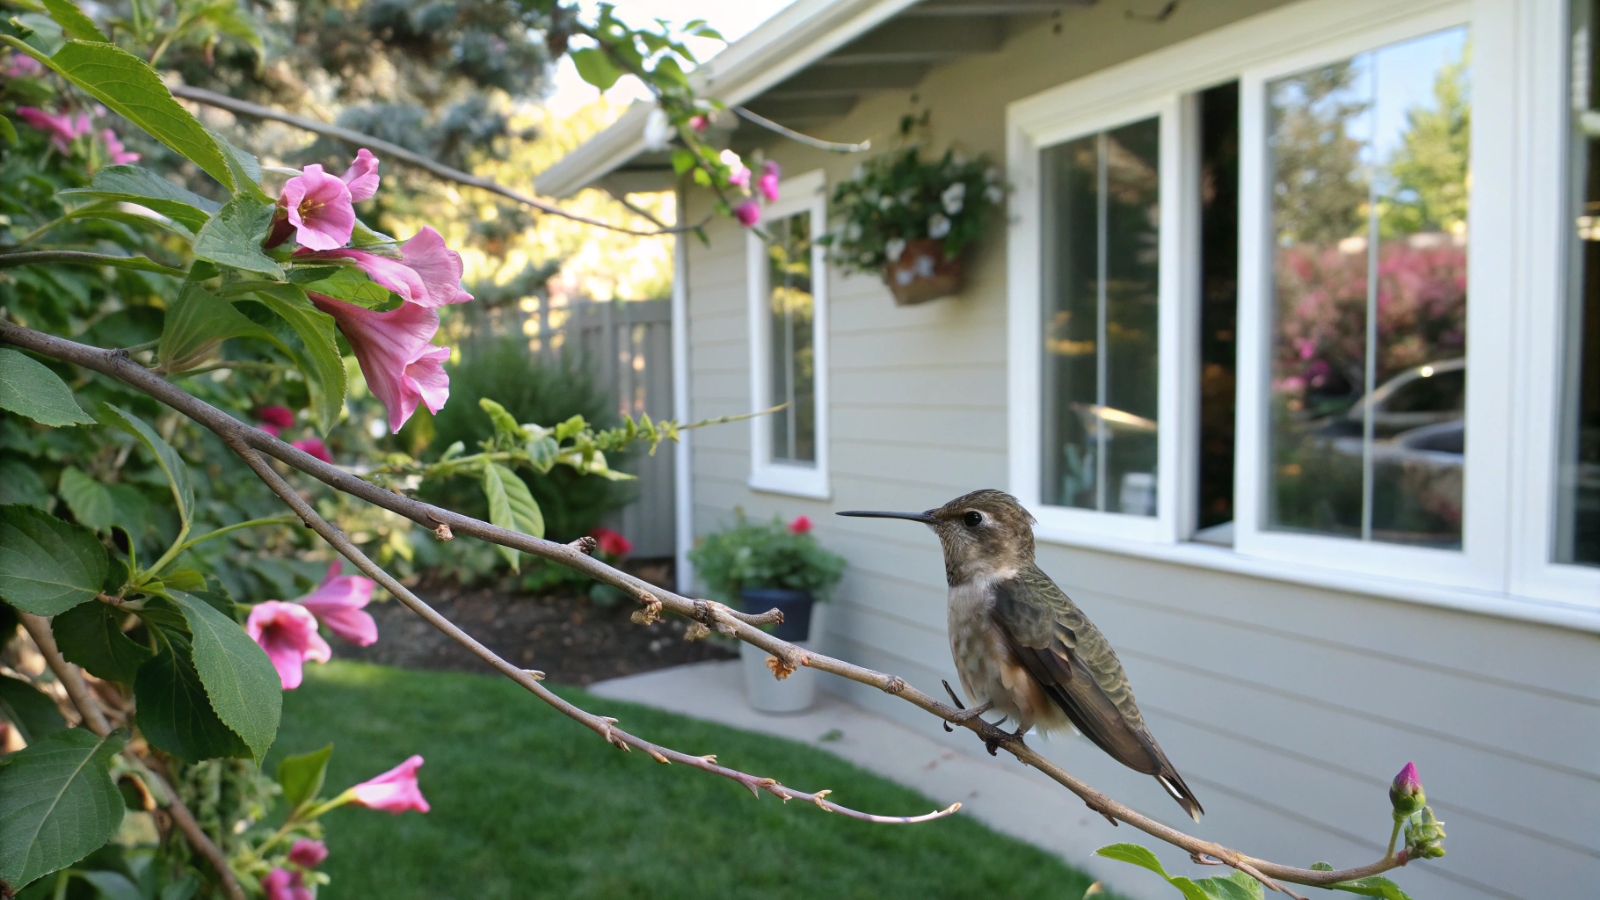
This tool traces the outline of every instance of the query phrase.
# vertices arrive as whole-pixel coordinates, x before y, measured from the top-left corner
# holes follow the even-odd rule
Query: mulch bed
[[[579,685],[698,661],[735,658],[737,650],[715,640],[684,641],[685,620],[671,617],[642,627],[629,620],[640,605],[623,600],[609,607],[593,605],[587,597],[574,593],[528,594],[493,586],[464,587],[452,580],[425,578],[416,588],[419,595],[472,636],[518,667],[542,670],[551,681]],[[366,649],[339,643],[336,656],[413,669],[489,671],[483,662],[396,601],[371,603],[367,608],[377,621],[380,640]],[[670,565],[643,563],[627,567],[636,575],[655,584],[670,584]]]

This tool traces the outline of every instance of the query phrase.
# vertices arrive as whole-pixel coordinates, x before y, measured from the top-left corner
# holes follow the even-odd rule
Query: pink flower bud
[[[791,532],[795,534],[804,534],[812,532],[814,525],[807,515],[800,515],[790,522],[788,527]]]
[[[272,600],[255,605],[247,619],[246,631],[263,649],[277,671],[284,690],[293,690],[301,684],[304,661],[327,662],[331,657],[331,649],[318,633],[316,620],[311,612],[301,605]]]
[[[378,174],[379,160],[365,148],[361,148],[349,169],[341,176],[341,180],[347,185],[353,202],[361,202],[371,198],[379,187],[380,178]]]
[[[316,867],[326,860],[329,853],[323,841],[301,838],[294,843],[288,857],[290,862],[308,869]]]
[[[775,202],[779,195],[779,184],[781,169],[775,161],[767,160],[763,167],[763,173],[758,182],[758,189],[768,202]]]
[[[704,115],[695,115],[689,119],[689,125],[694,132],[703,133],[708,130],[710,123],[709,118]]]
[[[295,413],[284,406],[267,406],[257,411],[256,415],[260,423],[260,428],[275,436],[279,435],[282,430],[292,427],[295,422]]]
[[[1409,761],[1392,782],[1389,793],[1395,815],[1402,818],[1411,816],[1423,808],[1426,801],[1424,790],[1415,764]]]
[[[266,900],[314,900],[314,892],[304,884],[302,873],[276,868],[261,880],[261,884]]]
[[[425,813],[431,808],[420,791],[415,773],[425,761],[421,755],[413,755],[397,767],[349,789],[347,793],[355,804],[396,814],[412,809]]]
[[[761,208],[754,199],[741,202],[734,210],[734,215],[743,227],[754,227],[761,220]]]
[[[320,438],[312,437],[301,440],[294,441],[291,445],[323,462],[332,464],[333,460],[325,444]]]
[[[370,601],[375,585],[373,581],[365,577],[340,575],[341,564],[335,560],[331,565],[323,582],[315,591],[299,599],[299,603],[340,638],[358,646],[368,646],[376,642],[378,634],[374,618],[363,609]]]

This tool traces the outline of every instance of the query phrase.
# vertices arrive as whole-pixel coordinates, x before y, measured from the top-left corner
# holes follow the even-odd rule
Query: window
[[[1234,490],[1237,351],[1239,172],[1239,84],[1235,81],[1202,91],[1198,97],[1199,182],[1190,189],[1198,192],[1199,230],[1198,302],[1199,308],[1198,433],[1194,540],[1232,545]]]
[[[752,471],[749,483],[753,488],[814,497],[828,497],[826,407],[826,275],[824,249],[813,240],[825,226],[824,183],[821,171],[783,181],[778,200],[767,207],[759,232],[752,229],[747,238],[750,324],[752,411],[783,408],[751,420]]]
[[[1557,475],[1557,514],[1552,556],[1555,563],[1600,567],[1600,109],[1600,65],[1600,41],[1595,32],[1600,20],[1600,4],[1590,0],[1573,4],[1573,42],[1571,183],[1574,227],[1569,234],[1571,272],[1564,335]]]

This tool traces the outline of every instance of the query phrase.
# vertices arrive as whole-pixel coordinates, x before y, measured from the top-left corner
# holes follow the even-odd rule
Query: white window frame
[[[782,180],[778,198],[763,210],[763,221],[772,221],[798,214],[810,215],[812,246],[813,337],[815,404],[815,461],[811,466],[773,460],[771,450],[771,423],[768,417],[758,415],[750,420],[751,470],[747,485],[754,490],[818,499],[830,498],[828,416],[828,273],[825,247],[815,240],[827,230],[826,178],[820,169]],[[768,370],[771,351],[770,319],[767,277],[767,242],[752,229],[746,235],[750,363],[751,413],[772,408]]]
[[[1568,31],[1565,3],[1558,0],[1306,0],[1241,21],[1011,104],[1007,112],[1007,158],[1013,185],[1008,252],[1008,387],[1010,488],[1038,518],[1040,540],[1296,583],[1600,632],[1600,570],[1551,563],[1562,361],[1556,358],[1566,301]],[[1472,155],[1473,188],[1469,216],[1467,463],[1461,551],[1436,550],[1265,530],[1270,315],[1264,88],[1268,80],[1465,23],[1471,28],[1473,112]],[[1160,449],[1158,525],[1127,528],[1116,514],[1042,507],[1039,503],[1042,325],[1039,148],[1140,117],[1133,109],[1166,108],[1184,137],[1175,147],[1162,132],[1163,150],[1182,150],[1173,192],[1163,163],[1161,440],[1176,442],[1176,452]],[[1185,97],[1235,78],[1241,87],[1240,304],[1234,547],[1191,543],[1198,462],[1197,299],[1184,295],[1174,317],[1168,317],[1167,297],[1195,289],[1198,235],[1194,124]],[[1181,218],[1181,234],[1169,237],[1168,213]],[[1168,264],[1167,246],[1180,244],[1179,263]],[[1179,289],[1168,292],[1165,279],[1182,274]]]

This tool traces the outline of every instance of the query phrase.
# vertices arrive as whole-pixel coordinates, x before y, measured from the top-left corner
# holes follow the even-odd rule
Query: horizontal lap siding
[[[1154,732],[1209,811],[1203,825],[1191,827],[1152,779],[1122,768],[1082,738],[1029,739],[1076,774],[1151,815],[1251,853],[1288,863],[1361,864],[1379,856],[1387,836],[1386,780],[1408,760],[1415,760],[1448,833],[1448,857],[1402,869],[1395,878],[1417,898],[1592,897],[1600,880],[1600,640],[1590,635],[1206,570],[1046,544],[1039,561],[1084,608],[1117,646]],[[698,535],[725,525],[739,508],[752,517],[811,515],[822,541],[848,558],[823,646],[846,659],[899,675],[923,691],[942,696],[941,679],[954,679],[945,632],[942,558],[932,534],[916,524],[835,518],[838,508],[925,509],[976,487],[1006,487],[1005,229],[999,223],[969,262],[968,286],[956,299],[897,309],[877,278],[830,273],[831,501],[749,491],[749,424],[733,423],[695,432],[693,520]],[[1064,13],[1060,35],[1046,25],[1018,33],[1000,53],[936,69],[916,91],[933,113],[933,144],[1001,157],[1005,103],[1270,6],[1270,0],[1186,6],[1160,27],[1126,19],[1118,3]],[[744,234],[721,219],[710,226],[711,247],[690,244],[691,392],[695,418],[744,413],[750,408]],[[872,688],[830,679],[827,688],[969,753],[982,753],[968,734],[944,735],[936,720]],[[889,133],[908,100],[904,92],[865,98],[848,118],[818,132],[838,141]],[[848,177],[857,160],[780,142],[768,151],[792,175],[824,167],[831,184]],[[1152,839],[1098,824],[1075,829],[1067,854],[1081,860],[1105,842]],[[1160,851],[1171,870],[1205,876],[1180,853]]]

